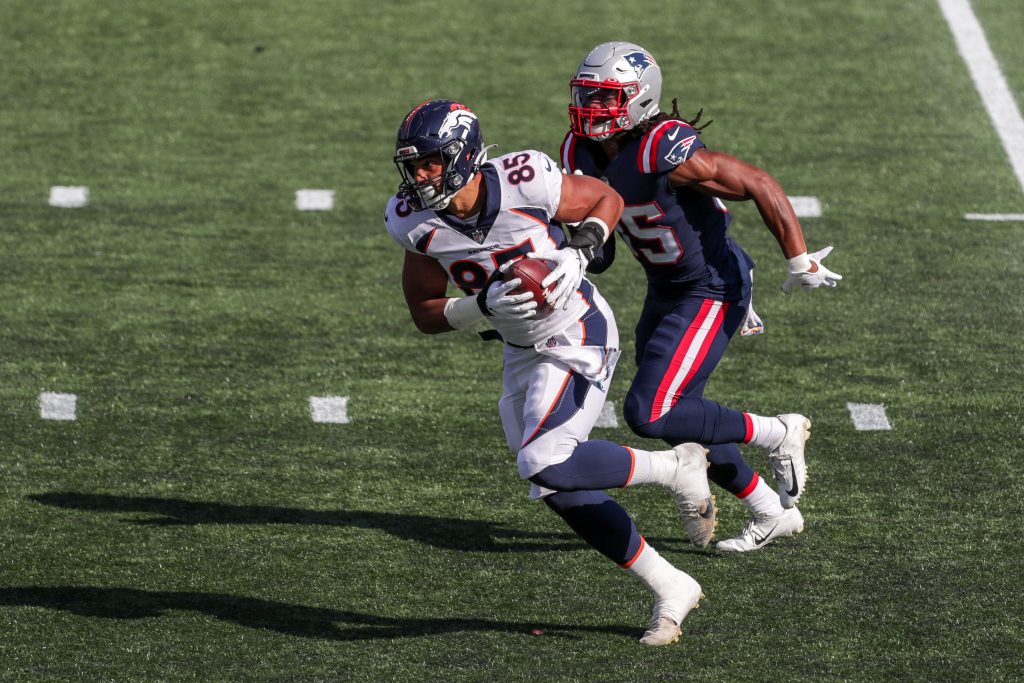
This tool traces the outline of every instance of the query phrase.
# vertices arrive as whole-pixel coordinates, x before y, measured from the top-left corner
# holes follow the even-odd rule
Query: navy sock
[[[709,446],[708,458],[710,465],[707,477],[719,486],[733,494],[737,495],[748,487],[755,476],[755,472],[743,458],[738,447],[734,444],[721,444]]]

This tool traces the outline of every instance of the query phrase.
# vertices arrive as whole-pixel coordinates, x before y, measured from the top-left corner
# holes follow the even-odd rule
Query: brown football
[[[546,295],[553,287],[544,288],[541,283],[547,275],[551,273],[552,268],[548,260],[535,258],[522,258],[515,262],[505,271],[503,279],[506,282],[519,277],[522,283],[511,292],[515,294],[527,292],[533,292],[534,300],[538,302],[536,319],[545,318],[553,312],[553,308],[547,299]]]

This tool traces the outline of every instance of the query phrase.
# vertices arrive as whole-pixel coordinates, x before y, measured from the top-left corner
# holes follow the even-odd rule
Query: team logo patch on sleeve
[[[692,152],[692,147],[697,138],[697,135],[691,135],[681,140],[674,145],[664,157],[665,160],[674,166],[681,164],[689,158]]]

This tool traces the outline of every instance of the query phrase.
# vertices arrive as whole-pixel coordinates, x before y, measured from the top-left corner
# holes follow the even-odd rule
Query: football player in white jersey
[[[597,179],[563,174],[546,154],[532,150],[513,152],[489,161],[477,116],[465,106],[450,100],[431,100],[412,109],[398,130],[394,160],[404,182],[388,203],[384,219],[390,235],[406,250],[402,278],[404,295],[417,328],[428,335],[462,329],[487,319],[504,340],[503,394],[498,406],[509,448],[516,454],[520,476],[532,482],[531,497],[540,498],[590,545],[644,582],[656,596],[650,625],[640,641],[655,646],[676,641],[682,621],[702,595],[699,583],[661,557],[638,532],[629,514],[602,490],[654,482],[670,489],[691,540],[703,548],[714,534],[715,510],[707,479],[705,450],[692,442],[653,452],[587,438],[603,406],[619,352],[617,330],[611,309],[584,275],[588,262],[620,218],[623,204],[619,194]],[[503,267],[528,254],[547,259],[555,266],[542,284],[555,286],[547,297],[554,310],[543,316],[531,293],[513,293],[520,280],[502,281]],[[581,224],[568,245],[555,221]],[[448,297],[449,284],[461,289],[467,296]]]

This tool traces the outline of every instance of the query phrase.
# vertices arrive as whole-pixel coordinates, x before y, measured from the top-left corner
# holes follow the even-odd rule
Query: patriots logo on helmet
[[[438,131],[439,137],[442,141],[447,139],[454,138],[463,140],[467,138],[473,123],[477,118],[475,114],[467,108],[453,110],[448,113],[444,121]]]
[[[653,58],[647,53],[638,51],[625,55],[624,58],[627,62],[635,71],[637,79],[640,79],[648,67],[655,65]]]

